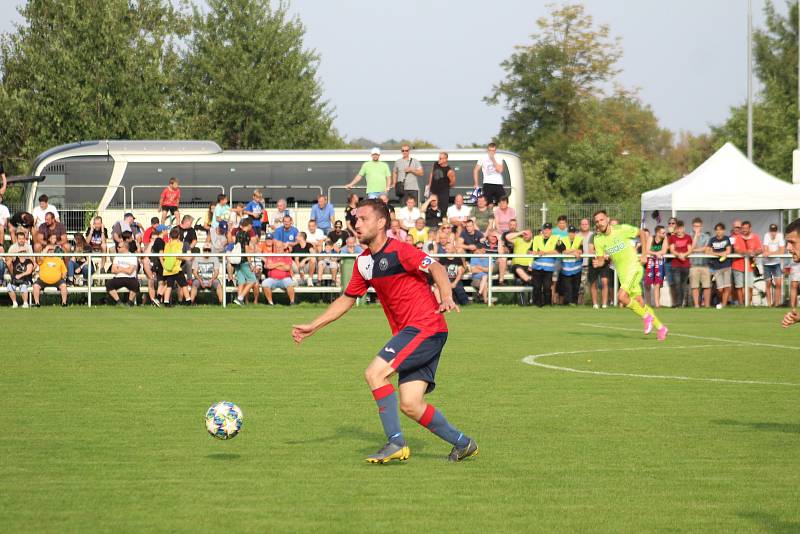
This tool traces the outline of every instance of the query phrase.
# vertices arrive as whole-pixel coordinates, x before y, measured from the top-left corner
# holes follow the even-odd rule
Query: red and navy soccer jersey
[[[382,249],[373,255],[368,248],[357,258],[352,277],[344,293],[353,298],[362,297],[371,285],[375,290],[394,334],[409,325],[429,333],[447,332],[447,325],[442,315],[438,311],[438,304],[428,284],[427,276],[428,268],[435,260],[414,246],[389,238]]]

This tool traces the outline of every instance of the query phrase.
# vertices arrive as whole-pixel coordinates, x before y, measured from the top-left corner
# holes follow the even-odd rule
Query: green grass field
[[[625,310],[485,308],[472,307],[449,317],[451,333],[430,401],[479,442],[480,455],[455,466],[443,460],[451,447],[409,420],[402,421],[413,454],[407,463],[373,467],[362,460],[385,442],[374,403],[362,377],[363,369],[390,334],[381,310],[374,306],[358,308],[296,348],[289,339],[290,324],[311,319],[322,307],[302,306],[296,308],[172,309],[49,308],[3,312],[5,338],[0,383],[9,424],[0,438],[0,522],[4,531],[276,531],[375,532],[640,531],[795,532],[800,530],[800,412],[800,329],[780,329],[781,310],[687,310],[662,312],[673,333],[716,338],[711,340],[673,335],[663,345],[641,335],[637,318]],[[236,401],[246,414],[242,434],[226,443],[207,436],[202,419],[206,408],[216,400]],[[523,364],[526,355],[572,352],[535,358],[537,363],[585,371],[765,382],[756,384],[581,374]]]

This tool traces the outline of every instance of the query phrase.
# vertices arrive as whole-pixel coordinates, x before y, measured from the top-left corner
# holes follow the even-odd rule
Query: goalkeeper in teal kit
[[[596,256],[593,260],[594,268],[600,268],[606,263],[606,256],[613,261],[620,283],[618,298],[620,302],[644,320],[644,333],[648,334],[656,327],[659,341],[664,341],[668,332],[667,327],[660,322],[650,307],[644,303],[642,296],[642,266],[632,240],[639,236],[643,245],[643,252],[646,256],[647,241],[644,232],[635,227],[628,225],[610,225],[608,216],[605,211],[601,210],[594,214],[593,218],[596,226],[596,233],[594,237],[594,245]]]

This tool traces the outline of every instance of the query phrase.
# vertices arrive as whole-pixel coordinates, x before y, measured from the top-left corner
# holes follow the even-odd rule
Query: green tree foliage
[[[490,104],[503,105],[507,111],[497,137],[501,145],[522,154],[527,183],[527,195],[530,200],[565,200],[575,202],[601,202],[638,203],[641,192],[675,178],[677,174],[666,159],[672,148],[672,133],[660,127],[651,109],[643,104],[635,94],[616,85],[617,63],[622,54],[619,41],[611,37],[610,29],[607,25],[596,26],[581,4],[553,7],[550,16],[537,20],[538,32],[532,35],[532,44],[517,47],[512,56],[501,64],[507,75],[485,100]]]
[[[174,133],[170,98],[174,85],[172,75],[178,58],[174,44],[184,28],[181,13],[169,0],[106,0],[99,2],[80,0],[32,0],[19,9],[26,22],[14,33],[4,35],[0,47],[2,78],[0,82],[0,120],[4,126],[0,133],[0,149],[11,171],[27,170],[27,164],[40,152],[54,145],[81,140],[101,138],[137,138],[172,137]]]
[[[756,99],[753,114],[753,158],[755,163],[771,174],[789,180],[792,173],[792,152],[797,146],[797,127],[798,113],[797,109],[798,33],[798,5],[796,1],[787,2],[788,12],[786,16],[780,14],[770,0],[765,4],[766,29],[754,31],[754,71],[763,85],[763,89]],[[725,123],[712,129],[715,147],[731,141],[744,151],[747,146],[747,104],[731,108],[731,114]]]
[[[273,8],[269,0],[209,0],[205,16],[195,7],[193,21],[193,33],[181,66],[180,130],[186,137],[215,139],[225,148],[270,148],[277,149],[329,147],[342,144],[331,125],[333,118],[328,103],[322,100],[322,90],[317,78],[318,55],[303,47],[304,27],[299,19],[289,16],[286,4],[282,3]]]

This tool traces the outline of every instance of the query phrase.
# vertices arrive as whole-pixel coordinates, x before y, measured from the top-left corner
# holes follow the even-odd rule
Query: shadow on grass
[[[386,441],[385,436],[378,432],[367,431],[361,428],[353,426],[343,426],[336,429],[335,433],[325,436],[311,437],[304,440],[289,440],[284,443],[288,445],[309,445],[323,443],[345,439],[362,442],[366,445],[357,449],[357,451],[365,456],[376,452]],[[415,440],[414,444],[410,444],[412,451],[412,456],[427,457],[435,458],[440,456],[444,458],[450,449],[445,450],[440,454],[422,454],[426,446],[421,441]]]
[[[800,522],[796,521],[790,521],[779,519],[776,515],[762,512],[739,512],[739,517],[752,521],[768,532],[775,533],[795,533],[800,532]]]
[[[594,337],[621,340],[639,340],[644,339],[644,335],[633,334],[617,331],[590,330],[592,331],[571,331],[567,334],[571,336]]]
[[[241,455],[234,453],[212,453],[207,455],[207,459],[222,461],[230,461],[239,459]]]
[[[800,424],[786,423],[758,422],[751,422],[739,421],[728,419],[721,420],[713,420],[712,422],[719,425],[734,426],[740,426],[747,427],[753,430],[790,433],[800,433]]]

